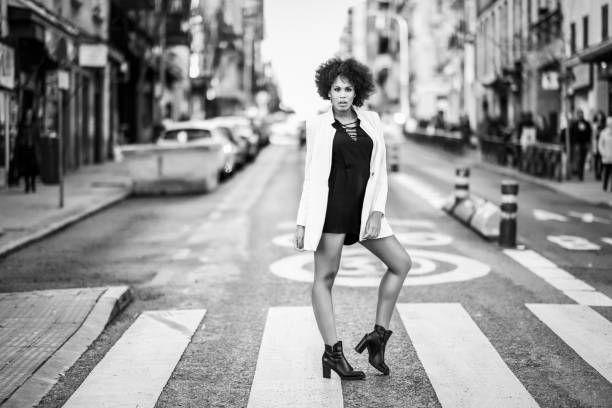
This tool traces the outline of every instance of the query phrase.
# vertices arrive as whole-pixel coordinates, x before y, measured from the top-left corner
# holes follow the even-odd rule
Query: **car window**
[[[164,133],[163,140],[174,141],[184,143],[190,141],[205,139],[210,139],[212,136],[210,131],[205,129],[179,129],[175,130],[169,130]]]
[[[237,142],[233,134],[229,128],[224,127],[220,127],[218,128],[219,132],[223,135],[223,137],[235,143]]]

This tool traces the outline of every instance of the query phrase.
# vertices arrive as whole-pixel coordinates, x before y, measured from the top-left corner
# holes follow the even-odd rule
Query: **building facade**
[[[576,2],[568,0],[563,0],[562,7],[564,17],[563,26],[565,45],[565,57],[562,64],[564,70],[563,97],[562,101],[565,112],[571,112],[581,108],[588,119],[592,118],[598,110],[608,116],[612,115],[612,37],[610,33],[612,1],[608,0],[590,0],[586,2]]]

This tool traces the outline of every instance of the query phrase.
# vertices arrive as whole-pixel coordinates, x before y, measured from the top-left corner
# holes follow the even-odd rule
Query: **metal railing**
[[[545,143],[537,142],[524,148],[518,143],[483,137],[481,137],[480,142],[481,154],[484,161],[503,166],[507,166],[516,168],[520,171],[538,177],[562,181],[564,177],[565,154],[561,146],[557,144]]]

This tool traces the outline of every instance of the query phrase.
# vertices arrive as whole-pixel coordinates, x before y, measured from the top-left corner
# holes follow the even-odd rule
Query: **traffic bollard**
[[[516,247],[517,223],[517,207],[518,183],[514,180],[503,180],[501,186],[501,191],[502,197],[500,209],[501,209],[501,213],[499,233],[499,245],[503,247]]]
[[[470,168],[456,168],[455,189],[455,204],[456,204],[463,200],[467,198],[469,194],[469,184]]]

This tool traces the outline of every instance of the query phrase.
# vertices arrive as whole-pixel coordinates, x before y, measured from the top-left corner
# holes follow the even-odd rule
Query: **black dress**
[[[373,141],[359,125],[359,118],[352,124],[342,125],[337,119],[332,125],[336,130],[333,141],[331,170],[328,182],[329,190],[327,207],[323,232],[334,233],[345,233],[344,245],[350,245],[358,242],[361,223],[361,215],[366,186],[370,175],[370,163],[373,146]]]

